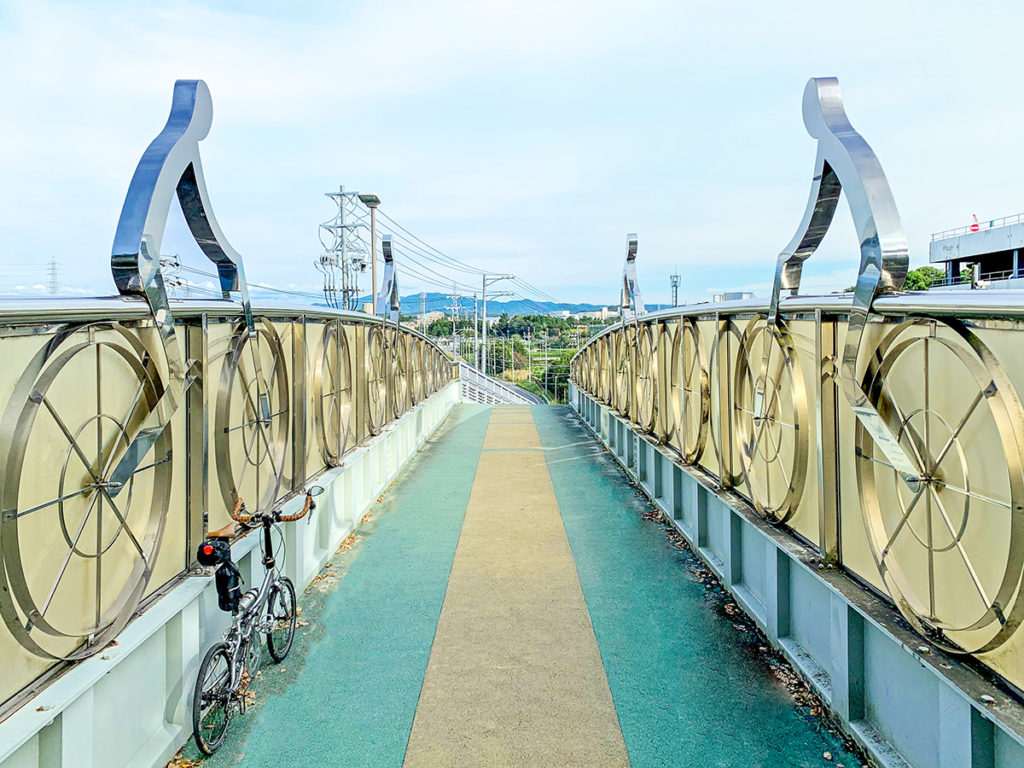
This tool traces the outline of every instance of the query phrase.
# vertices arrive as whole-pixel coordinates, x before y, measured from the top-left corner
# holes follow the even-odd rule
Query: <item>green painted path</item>
[[[719,611],[720,601],[692,575],[693,556],[671,546],[661,525],[643,518],[649,507],[602,448],[566,408],[460,405],[372,512],[372,520],[360,528],[356,545],[336,556],[324,581],[301,600],[306,625],[283,666],[266,665],[254,688],[259,703],[233,722],[226,744],[206,765],[299,766],[694,766],[860,766],[774,679],[752,640]]]

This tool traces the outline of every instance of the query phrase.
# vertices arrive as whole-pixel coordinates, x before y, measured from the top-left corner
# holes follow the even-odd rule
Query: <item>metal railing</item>
[[[0,390],[6,394],[0,413],[0,541],[0,608],[7,620],[0,634],[0,651],[5,659],[21,659],[15,666],[1,665],[0,703],[58,662],[80,660],[98,651],[117,636],[141,604],[190,569],[198,542],[210,531],[231,523],[227,513],[239,496],[253,509],[271,508],[326,469],[342,465],[351,453],[409,410],[445,387],[454,376],[452,361],[426,337],[366,314],[308,307],[252,307],[253,336],[238,301],[171,301],[175,339],[188,369],[187,389],[174,411],[161,410],[161,393],[167,392],[173,359],[166,354],[145,301],[117,299],[0,302]],[[135,435],[142,435],[137,466],[124,483],[114,483],[114,471]]]
[[[465,362],[458,361],[458,373],[461,385],[463,399],[473,402],[493,404],[546,404],[543,399],[517,386],[509,384],[486,374]]]
[[[1018,290],[903,294],[878,298],[865,333],[865,350],[857,370],[866,398],[891,424],[913,458],[924,464],[918,487],[904,484],[835,384],[852,305],[848,296],[783,298],[776,332],[766,331],[767,302],[755,300],[689,306],[651,314],[611,328],[589,341],[571,361],[574,385],[623,415],[714,485],[744,498],[754,512],[810,545],[808,554],[843,568],[890,597],[917,630],[940,646],[970,653],[1021,689],[1024,685],[1018,660],[1024,655],[1024,632],[1013,632],[1024,605],[1016,595],[992,608],[996,593],[1014,592],[1024,580],[1024,533],[1013,510],[1024,509],[1024,371],[1016,362],[1024,328],[1024,297]]]
[[[985,230],[998,228],[1024,222],[1024,212],[1017,214],[959,227],[932,234],[931,238],[931,242],[942,240],[973,233]]]

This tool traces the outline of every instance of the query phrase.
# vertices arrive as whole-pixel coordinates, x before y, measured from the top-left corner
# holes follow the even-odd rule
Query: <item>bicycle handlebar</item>
[[[312,494],[307,491],[304,505],[301,511],[294,515],[281,515],[279,513],[277,517],[280,522],[292,522],[301,519],[307,515],[314,505]]]
[[[279,510],[272,511],[269,516],[273,522],[293,522],[301,519],[307,515],[315,506],[313,499],[312,491],[307,491],[304,505],[302,509],[299,513],[292,515],[282,515]],[[263,515],[244,515],[240,513],[246,508],[243,500],[240,496],[236,501],[234,508],[230,511],[230,515],[233,520],[244,525],[250,524],[254,519],[258,519],[264,517]]]
[[[230,512],[231,518],[237,522],[243,524],[248,524],[252,519],[252,515],[241,515],[241,512],[245,507],[243,500],[240,496],[236,501],[234,508]]]

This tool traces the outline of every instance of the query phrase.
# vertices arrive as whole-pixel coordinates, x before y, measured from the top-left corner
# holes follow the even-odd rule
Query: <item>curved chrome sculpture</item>
[[[642,294],[639,287],[635,262],[638,248],[638,239],[636,233],[627,234],[627,254],[623,270],[620,305],[621,317],[623,321],[634,318],[646,312]]]
[[[167,390],[111,474],[113,493],[117,493],[160,434],[169,417],[179,405],[187,383],[181,350],[174,338],[174,326],[160,268],[160,248],[173,196],[177,196],[190,231],[203,252],[217,267],[224,298],[229,298],[233,291],[240,291],[249,337],[256,334],[241,256],[227,242],[212,211],[201,165],[199,142],[208,135],[212,122],[212,100],[207,85],[202,80],[177,80],[174,86],[171,111],[163,130],[149,145],[139,162],[131,181],[117,226],[112,250],[111,267],[116,286],[123,296],[143,296],[149,304],[158,327],[171,374]],[[259,397],[265,419],[269,411],[265,397]]]
[[[251,309],[241,256],[229,244],[214,216],[201,165],[199,142],[208,135],[212,122],[212,101],[208,87],[203,80],[177,80],[174,86],[171,111],[165,126],[145,151],[132,178],[115,233],[111,265],[116,285],[121,295],[144,295],[145,283],[139,273],[139,257],[142,239],[148,235],[155,251],[159,252],[173,195],[177,195],[187,224],[201,250],[216,265],[224,297],[229,299],[232,292],[240,292],[247,318],[251,324]]]
[[[400,301],[397,274],[393,256],[392,235],[384,235],[382,239],[382,251],[384,258],[384,268],[381,287],[377,297],[375,310],[378,316],[386,316],[394,323],[398,324],[400,309]]]
[[[908,248],[897,208],[883,170],[874,152],[851,124],[843,106],[838,80],[834,78],[811,78],[805,89],[803,99],[803,119],[808,133],[818,141],[814,175],[806,210],[794,237],[778,258],[768,317],[771,334],[766,334],[764,356],[766,371],[773,338],[778,338],[780,297],[783,289],[795,296],[799,288],[803,263],[815,252],[831,223],[840,193],[845,190],[860,244],[861,258],[848,331],[840,365],[839,384],[860,422],[908,485],[915,488],[919,481],[917,469],[899,443],[895,426],[888,423],[871,404],[857,379],[856,369],[865,325],[875,299],[881,294],[901,290],[908,269]]]

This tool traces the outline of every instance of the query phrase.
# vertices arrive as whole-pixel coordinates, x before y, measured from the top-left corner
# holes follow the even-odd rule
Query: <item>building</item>
[[[714,294],[713,299],[714,302],[734,301],[745,300],[755,298],[755,295],[751,292],[735,291],[733,292],[723,292],[725,293]]]
[[[1001,287],[1019,287],[1024,285],[1024,266],[1021,262],[1021,256],[1024,251],[1024,213],[973,224],[933,234],[929,248],[929,262],[944,271],[950,283],[957,282],[962,270],[977,267],[978,278],[982,281],[997,284]]]
[[[602,307],[600,310],[588,311],[583,311],[572,314],[571,317],[578,320],[583,319],[596,319],[604,321],[608,320],[609,318],[618,317],[619,313],[617,311],[613,311],[606,307]]]

